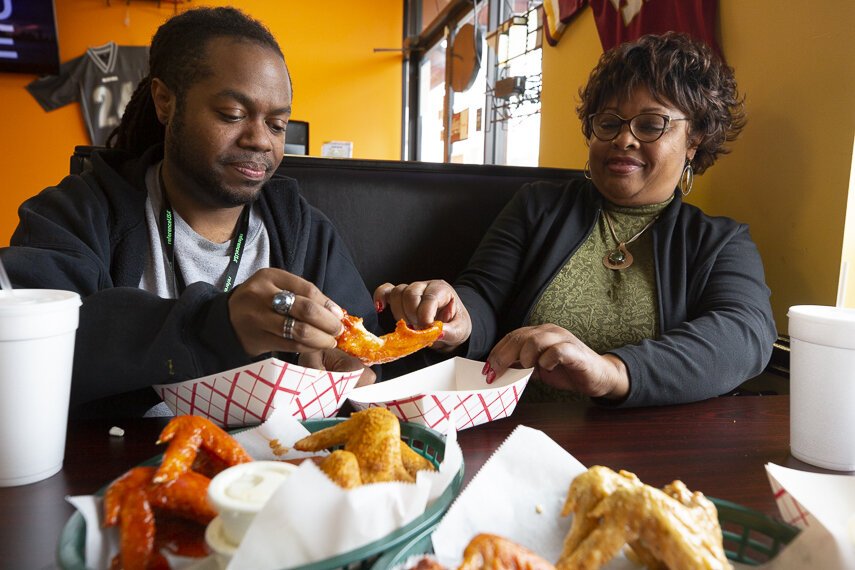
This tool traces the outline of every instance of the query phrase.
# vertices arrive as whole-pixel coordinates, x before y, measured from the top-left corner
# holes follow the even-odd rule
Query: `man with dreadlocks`
[[[334,348],[341,329],[342,308],[365,318],[368,328],[376,328],[377,319],[371,297],[332,224],[299,195],[296,180],[273,175],[283,156],[285,132],[291,111],[292,86],[284,58],[276,40],[262,24],[233,8],[198,8],[177,15],[159,27],[151,42],[148,74],[140,83],[106,149],[93,155],[91,169],[31,198],[20,207],[20,223],[2,257],[17,287],[53,288],[78,291],[83,299],[74,359],[72,405],[91,401],[99,411],[108,397],[111,411],[139,415],[157,402],[150,385],[184,380],[238,367],[272,351],[309,366],[353,371],[362,365]],[[375,374],[367,369],[361,382],[372,382]]]

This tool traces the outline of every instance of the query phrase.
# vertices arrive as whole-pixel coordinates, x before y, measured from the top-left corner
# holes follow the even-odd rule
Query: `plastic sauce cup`
[[[298,466],[289,463],[274,461],[254,461],[229,468],[216,475],[211,481],[208,488],[208,499],[219,514],[216,526],[221,528],[221,538],[229,545],[238,546],[255,516],[279,487]]]

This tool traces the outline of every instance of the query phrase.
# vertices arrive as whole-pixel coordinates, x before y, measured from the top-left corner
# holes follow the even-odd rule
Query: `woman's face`
[[[624,101],[610,100],[600,112],[614,113],[625,119],[630,119],[641,113],[656,113],[670,116],[672,121],[662,136],[654,142],[640,142],[631,132],[628,124],[624,124],[616,137],[608,142],[599,140],[592,134],[589,140],[589,167],[592,180],[596,187],[609,201],[622,206],[638,206],[663,202],[672,195],[678,182],[687,158],[692,160],[697,146],[689,139],[689,120],[673,121],[686,117],[684,113],[669,104],[663,104],[655,100],[644,86],[633,91],[632,97]]]

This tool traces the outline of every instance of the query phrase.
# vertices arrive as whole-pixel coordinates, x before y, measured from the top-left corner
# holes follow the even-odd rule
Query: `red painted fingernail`
[[[483,367],[482,370],[482,375],[486,375],[490,368],[489,362],[485,362]]]
[[[375,302],[375,308],[377,313],[379,313],[383,311],[385,307],[385,306],[382,300],[379,300]]]
[[[487,374],[487,376],[486,380],[487,384],[491,384],[495,381],[496,377],[496,374],[494,370],[490,369]]]

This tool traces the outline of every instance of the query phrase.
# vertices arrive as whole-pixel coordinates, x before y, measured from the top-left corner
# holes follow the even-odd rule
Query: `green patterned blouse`
[[[625,269],[617,270],[606,268],[603,262],[604,257],[618,246],[602,213],[592,232],[546,287],[530,316],[529,325],[553,323],[569,331],[600,355],[616,347],[637,343],[645,338],[657,338],[659,331],[659,323],[655,272],[651,234],[649,229],[626,247],[633,257],[633,263]],[[608,211],[615,233],[619,239],[627,241],[656,217],[672,201],[672,197],[665,202],[637,207],[622,207],[606,202],[603,207]],[[524,393],[527,400],[579,399],[570,393],[553,389],[539,382],[531,382]]]

